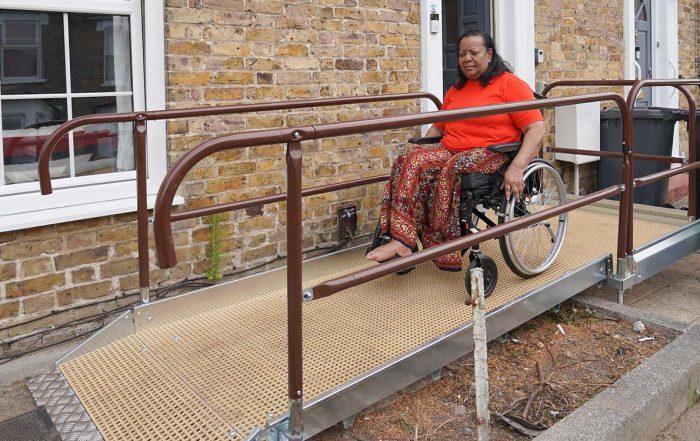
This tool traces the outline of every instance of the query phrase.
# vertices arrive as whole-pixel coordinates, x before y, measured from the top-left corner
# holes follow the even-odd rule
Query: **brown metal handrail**
[[[688,161],[691,166],[697,161],[697,126],[696,119],[697,105],[692,95],[685,86],[700,86],[700,79],[673,79],[669,80],[661,79],[649,79],[639,81],[634,84],[628,94],[627,101],[628,108],[632,109],[639,93],[642,87],[655,87],[668,86],[676,88],[685,96],[689,109],[688,129],[689,135],[689,156]],[[679,167],[669,171],[668,177],[678,174],[688,172],[688,216],[694,219],[697,219],[697,167]],[[633,242],[631,239],[633,236],[633,221],[628,222],[628,236],[630,240],[627,247],[627,254],[633,253]],[[633,202],[632,195],[629,195],[627,202],[631,211]],[[628,183],[632,184],[633,170],[631,166]],[[633,141],[633,131],[630,131],[630,145]],[[628,116],[632,122],[633,117],[631,113]]]
[[[619,220],[619,233],[622,237],[624,228],[625,246],[625,253],[618,253],[618,270],[622,276],[627,270],[627,265],[620,260],[633,253],[633,193],[636,182],[641,186],[663,178],[658,176],[668,177],[685,172],[689,173],[689,193],[688,216],[692,219],[697,219],[697,202],[698,188],[696,166],[689,167],[685,166],[652,175],[653,181],[644,178],[633,180],[633,159],[652,160],[668,162],[677,162],[669,159],[655,158],[656,155],[649,155],[635,154],[633,150],[634,134],[633,130],[629,130],[627,138],[623,135],[623,151],[622,182],[628,191],[624,191],[621,198]],[[693,165],[697,159],[696,145],[697,131],[695,114],[697,109],[695,101],[686,86],[700,86],[700,79],[650,79],[646,80],[564,80],[551,83],[543,91],[544,96],[555,87],[564,86],[631,86],[626,102],[629,111],[626,116],[629,127],[633,126],[634,118],[633,113],[634,105],[640,90],[644,87],[654,87],[665,86],[674,87],[682,93],[688,102],[690,118],[688,122],[689,140],[689,153],[688,164]],[[595,156],[610,156],[606,153],[588,150],[575,152]],[[547,150],[553,152],[572,153],[568,150],[554,147]]]
[[[167,174],[163,181],[157,197],[154,218],[154,225],[157,263],[162,268],[169,268],[175,265],[176,261],[170,225],[173,216],[171,207],[178,187],[188,172],[199,162],[206,157],[219,151],[245,147],[308,140],[388,129],[409,127],[417,125],[456,120],[519,111],[563,106],[581,103],[611,100],[617,102],[623,115],[628,111],[620,94],[604,93],[542,100],[519,102],[471,108],[426,113],[417,115],[407,115],[318,125],[295,128],[273,129],[237,133],[216,138],[202,143],[184,154]],[[178,212],[178,219],[185,219],[200,215],[200,209]],[[226,211],[222,206],[208,207],[207,213],[211,214]],[[366,184],[365,178],[354,181],[358,185]],[[623,124],[623,132],[628,130]]]
[[[623,152],[603,151],[572,148],[552,147],[544,147],[542,151],[551,152],[582,155],[617,158],[624,158]],[[632,153],[634,159],[649,161],[654,161],[674,163],[683,163],[687,162],[684,158],[645,154]]]
[[[438,109],[442,106],[441,100],[431,93],[425,92],[417,92],[413,93],[404,93],[380,95],[372,95],[348,97],[287,101],[206,107],[199,108],[133,112],[127,113],[111,113],[81,116],[61,124],[47,139],[41,147],[38,161],[40,190],[42,194],[52,194],[52,188],[49,171],[49,161],[53,150],[60,140],[64,136],[70,131],[82,126],[91,124],[146,121],[220,115],[279,110],[286,110],[304,108],[367,103],[398,100],[426,98],[432,101]]]
[[[49,163],[52,152],[62,137],[74,129],[88,124],[132,122],[134,126],[134,138],[136,142],[136,179],[139,280],[142,302],[146,304],[149,300],[149,285],[148,234],[146,149],[147,135],[146,121],[242,113],[320,107],[425,98],[433,102],[439,110],[442,105],[441,101],[433,94],[426,92],[405,93],[302,100],[209,107],[189,109],[179,109],[92,115],[78,117],[64,123],[55,130],[44,143],[39,151],[38,170],[41,194],[49,194],[53,191],[50,178]],[[265,198],[247,201],[251,206],[267,202]],[[237,209],[237,203],[231,203],[229,209]],[[206,209],[202,209],[201,215],[209,214]],[[279,196],[273,196],[269,201],[278,200]],[[311,188],[306,194],[315,194]]]
[[[616,94],[606,93],[573,97],[511,103],[481,107],[433,112],[425,114],[381,118],[285,129],[275,129],[240,133],[224,136],[204,142],[183,155],[165,177],[158,193],[154,215],[154,229],[157,263],[163,268],[173,267],[176,262],[171,226],[173,218],[172,203],[178,187],[187,173],[204,158],[219,151],[258,145],[286,142],[288,147],[286,156],[287,172],[287,261],[288,385],[290,438],[301,438],[302,428],[303,369],[302,358],[302,296],[309,298],[302,290],[302,162],[301,141],[440,122],[527,110],[589,102],[611,100],[617,104],[621,113],[626,116],[628,110],[622,97]],[[458,249],[469,241],[477,242],[493,235],[503,234],[537,221],[541,215],[551,216],[555,211],[549,211],[509,222],[490,232],[488,230],[465,239],[461,239],[390,262],[327,282],[317,287],[319,295],[326,295],[395,271],[397,267],[405,268],[419,262],[433,258],[449,249]],[[623,187],[618,185],[557,208],[560,212],[569,211],[580,206],[620,193]],[[179,213],[182,219],[198,215],[202,211],[191,210]],[[365,184],[375,178],[354,179],[352,186]],[[629,118],[624,118],[622,131],[627,135]],[[337,189],[346,187],[348,182],[327,187]],[[220,212],[222,206],[210,207],[210,213]],[[618,250],[624,252],[624,239],[618,243]]]
[[[546,97],[549,91],[557,87],[572,86],[597,87],[604,86],[631,86],[638,80],[559,80],[549,84],[542,90],[542,95]]]

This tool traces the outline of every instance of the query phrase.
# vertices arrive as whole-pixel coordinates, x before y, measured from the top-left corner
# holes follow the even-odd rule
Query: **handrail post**
[[[619,108],[621,112],[622,132],[622,149],[623,157],[621,171],[621,183],[625,186],[619,199],[620,203],[619,207],[618,230],[617,263],[617,276],[623,278],[626,276],[629,270],[627,263],[627,256],[631,254],[631,248],[633,233],[633,155],[632,145],[634,141],[633,136],[633,105]]]
[[[292,141],[287,144],[286,162],[287,166],[287,285],[288,307],[288,383],[289,413],[288,440],[302,440],[303,432],[302,406],[303,402],[302,325],[302,154],[300,141]],[[295,139],[301,139],[301,132],[294,132],[291,136]]]
[[[698,157],[697,136],[697,107],[695,101],[690,93],[686,93],[689,109],[688,129],[689,131],[689,162],[692,163],[696,161]],[[688,176],[688,215],[691,221],[697,220],[697,209],[700,204],[698,189],[698,174],[696,170],[691,170]]]
[[[139,283],[141,299],[142,304],[148,303],[150,299],[149,262],[148,232],[147,189],[147,154],[146,137],[147,133],[146,116],[142,114],[138,114],[133,125],[135,142],[136,142],[136,159],[135,163],[136,169],[137,193],[137,217],[138,251]]]

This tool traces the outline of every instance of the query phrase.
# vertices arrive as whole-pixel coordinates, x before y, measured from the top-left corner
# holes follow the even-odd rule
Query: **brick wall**
[[[545,50],[545,62],[536,66],[536,79],[550,83],[558,80],[577,79],[623,79],[623,55],[622,0],[601,3],[594,0],[536,0],[535,5],[535,46]],[[583,195],[596,189],[596,162],[580,166],[580,187]],[[550,97],[609,91],[611,88],[597,88],[568,87],[553,90],[549,93]],[[569,163],[557,162],[569,191],[573,191],[573,165]],[[549,109],[545,112],[547,127],[553,127],[554,111]],[[554,133],[551,129],[545,139],[545,146],[554,146]],[[621,93],[621,88],[612,88],[613,91]]]
[[[167,108],[176,108],[327,97],[419,91],[420,87],[419,13],[418,2],[405,0],[326,0],[320,1],[166,0],[166,26]],[[0,328],[58,312],[49,317],[0,332],[2,340],[38,329],[109,311],[138,300],[135,215],[129,214],[0,234]],[[284,145],[273,145],[223,152],[204,161],[187,176],[180,192],[189,208],[285,192]],[[222,116],[173,121],[168,124],[168,160],[170,165],[188,149],[209,138],[234,131],[313,124],[419,112],[420,104],[416,100],[328,108]],[[413,129],[381,132],[303,143],[305,187],[387,173],[398,145],[418,132]],[[223,261],[227,272],[239,271],[275,260],[286,253],[284,203],[227,214],[224,224]],[[304,199],[304,249],[309,251],[337,245],[337,209],[343,205],[355,205],[359,209],[360,235],[374,230],[382,186],[377,184]],[[201,277],[206,264],[205,250],[209,236],[208,218],[179,222],[174,229],[178,266],[169,270],[156,269],[152,252],[151,287]]]
[[[679,56],[679,60],[678,73],[685,78],[698,78],[700,75],[700,31],[697,30],[700,25],[700,6],[697,1],[691,0],[679,0],[678,4],[679,6],[678,14],[679,20],[679,40],[678,44]],[[688,145],[687,128],[685,124],[681,124],[679,132],[680,136],[680,149],[687,157],[688,153]],[[696,104],[700,104],[700,88],[696,87],[689,87],[690,92],[693,94]],[[682,107],[688,109],[685,100],[682,96],[678,99]]]
[[[166,22],[168,86],[167,95],[170,107],[190,106],[418,91],[420,87],[420,67],[418,3],[404,0],[337,0],[290,2],[251,1],[197,1],[171,0],[166,3]],[[283,192],[285,187],[284,145],[273,145],[225,152],[204,161],[187,176],[182,191],[190,206],[202,206]],[[169,125],[171,163],[186,150],[211,136],[231,131],[305,125],[418,112],[418,103],[414,101],[239,115],[176,122]],[[322,140],[303,143],[305,186],[318,185],[386,172],[389,166],[388,154],[416,130],[410,130]],[[225,249],[225,262],[236,267],[246,267],[285,253],[285,204],[271,204],[261,208],[230,214],[225,225],[231,238]],[[337,241],[337,210],[343,203],[360,207],[361,233],[371,231],[378,207],[380,185],[306,198],[304,214],[304,249],[328,247]],[[195,222],[193,235],[206,240],[207,228],[203,222]],[[202,256],[201,249],[194,249],[191,256]]]

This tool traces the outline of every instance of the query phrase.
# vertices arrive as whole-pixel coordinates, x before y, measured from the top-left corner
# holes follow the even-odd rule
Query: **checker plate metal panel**
[[[50,371],[34,378],[28,382],[28,386],[38,406],[44,405],[63,441],[103,441],[102,437],[90,418],[82,404],[58,368],[54,368]]]

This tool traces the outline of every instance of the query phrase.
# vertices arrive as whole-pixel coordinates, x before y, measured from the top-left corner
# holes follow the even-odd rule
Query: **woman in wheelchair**
[[[494,174],[511,159],[506,155],[486,149],[489,145],[517,142],[522,143],[514,158],[509,162],[503,176],[502,188],[507,200],[513,195],[517,201],[526,189],[523,174],[541,147],[544,133],[543,117],[539,109],[436,124],[429,129],[426,136],[435,138],[436,143],[412,146],[403,150],[393,165],[390,179],[384,190],[378,229],[381,236],[388,236],[390,240],[367,253],[367,258],[379,262],[406,255],[416,250],[419,237],[423,247],[429,247],[460,237],[462,231],[459,220],[461,175],[471,173]],[[497,53],[491,36],[485,32],[469,31],[459,38],[458,78],[444,98],[443,110],[527,100],[533,100],[534,96],[528,85],[513,74],[511,68]],[[434,260],[440,270],[461,271],[463,257],[457,251]]]

